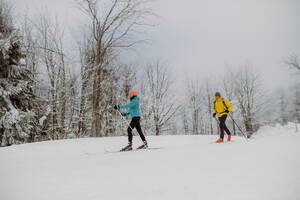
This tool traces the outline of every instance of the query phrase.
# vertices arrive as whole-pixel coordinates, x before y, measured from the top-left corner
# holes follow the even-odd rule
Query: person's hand
[[[217,117],[216,116],[216,113],[213,113],[213,118]]]
[[[119,110],[120,108],[120,106],[116,105],[114,107],[115,110]]]
[[[127,114],[125,113],[121,113],[122,116],[127,116]]]

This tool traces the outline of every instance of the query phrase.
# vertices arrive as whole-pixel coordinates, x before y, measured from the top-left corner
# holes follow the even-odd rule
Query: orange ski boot
[[[224,141],[222,140],[224,139],[220,138],[215,142],[218,143],[222,143]]]
[[[231,140],[231,134],[229,134],[227,140],[229,143]]]

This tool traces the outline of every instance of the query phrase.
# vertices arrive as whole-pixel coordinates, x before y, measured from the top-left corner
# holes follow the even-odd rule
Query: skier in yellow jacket
[[[215,119],[216,115],[217,115],[219,119],[220,132],[220,138],[215,142],[219,143],[223,142],[224,138],[224,131],[228,134],[228,138],[227,141],[231,141],[231,134],[225,123],[228,113],[232,110],[232,106],[227,100],[223,98],[219,92],[217,92],[215,93],[214,110],[213,116]]]

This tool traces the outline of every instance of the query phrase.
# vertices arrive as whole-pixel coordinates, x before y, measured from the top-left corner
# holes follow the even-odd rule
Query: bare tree
[[[24,21],[21,28],[23,37],[23,41],[26,57],[25,59],[26,63],[26,68],[30,70],[34,76],[33,79],[34,77],[35,84],[37,84],[38,80],[38,65],[39,59],[38,50],[37,45],[38,47],[38,38],[36,34],[34,32],[35,27],[34,26],[29,20],[27,14],[24,18]],[[37,85],[35,87],[34,89],[36,89]]]
[[[80,74],[81,79],[80,92],[80,98],[79,117],[77,135],[82,136],[87,135],[87,126],[88,121],[87,117],[87,113],[91,106],[88,104],[91,91],[88,85],[92,85],[92,81],[93,65],[95,57],[94,52],[94,46],[95,46],[93,41],[87,38],[86,38],[83,43],[82,45],[81,43],[79,49],[80,53],[80,64],[81,69]]]
[[[296,126],[296,131],[298,131],[298,128],[297,123],[300,123],[300,82],[298,76],[299,78],[300,72],[300,63],[299,59],[297,55],[291,55],[285,62],[290,68],[296,70],[297,72],[296,76],[297,76],[294,88],[294,99],[293,103],[294,107],[292,113]]]
[[[284,60],[285,64],[286,64],[292,69],[294,69],[300,73],[300,63],[298,57],[295,55],[291,55],[285,62]]]
[[[41,53],[41,62],[46,68],[48,78],[50,87],[49,92],[49,96],[48,100],[52,110],[49,116],[52,119],[47,121],[50,123],[48,127],[49,128],[48,133],[52,132],[49,136],[52,138],[63,138],[67,135],[65,134],[66,106],[66,86],[67,82],[66,71],[66,59],[64,51],[63,43],[64,37],[64,32],[61,27],[57,20],[53,22],[53,21],[47,13],[40,15],[38,23],[34,25],[37,30],[39,34],[39,43],[36,48],[40,49]]]
[[[100,6],[98,0],[77,0],[79,8],[87,14],[91,20],[93,40],[95,41],[95,59],[93,65],[93,82],[92,105],[92,125],[91,136],[97,137],[101,135],[101,123],[100,121],[101,117],[99,113],[101,88],[103,70],[109,59],[108,60],[109,55],[114,49],[127,48],[131,47],[141,41],[136,39],[134,34],[138,29],[137,27],[147,24],[144,21],[146,16],[150,14],[149,10],[144,9],[143,7],[146,1],[136,0],[120,0],[106,1]]]
[[[0,35],[0,39],[3,39],[8,37],[12,32],[14,28],[13,25],[13,11],[12,13],[13,6],[5,0],[0,0]]]
[[[233,104],[233,100],[234,100],[236,87],[235,82],[237,74],[231,68],[227,67],[227,73],[225,74],[221,80],[222,80],[222,84],[223,88],[222,88],[226,97],[231,104]],[[231,119],[233,131],[233,135],[236,135],[236,126],[233,120],[232,121]],[[232,118],[233,119],[234,119],[235,115],[234,116],[235,111],[234,110],[237,110],[234,105],[233,109],[234,108],[233,110],[230,114]]]
[[[296,86],[294,100],[294,106],[295,108],[293,113],[293,117],[294,117],[296,124],[295,122],[296,126],[296,132],[298,132],[298,124],[300,124],[300,86],[299,88],[300,83],[298,81],[298,85],[297,83]]]
[[[77,76],[73,73],[69,72],[70,79],[69,79],[66,90],[68,95],[66,95],[66,99],[68,104],[69,110],[69,114],[67,118],[69,122],[68,123],[67,129],[75,133],[76,132],[75,128],[77,128],[78,120],[79,122],[78,111],[78,107],[79,101],[77,101],[78,93],[78,86],[76,82],[77,82]]]
[[[213,134],[213,123],[212,114],[214,110],[214,108],[213,101],[214,103],[213,94],[212,85],[207,79],[206,83],[205,88],[207,104],[207,109],[208,107],[207,113],[209,117],[209,122],[208,127],[209,125],[209,131],[212,136]],[[205,131],[206,133],[206,130]]]
[[[184,135],[188,135],[189,133],[189,129],[188,120],[186,108],[184,106],[183,111],[183,116],[182,114],[183,123],[183,129]]]
[[[201,107],[201,102],[200,98],[201,98],[202,89],[198,82],[190,82],[188,88],[188,92],[187,96],[189,99],[188,104],[190,105],[192,114],[191,120],[192,118],[192,134],[196,135],[199,134],[199,127],[201,126],[199,123],[199,118]]]
[[[252,69],[249,64],[245,64],[240,70],[236,79],[235,86],[236,84],[235,91],[236,97],[238,101],[239,108],[248,137],[250,137],[256,131],[260,124],[258,119],[258,115],[263,113],[264,97],[263,91],[260,84],[260,80],[258,75]]]
[[[150,92],[149,91],[149,83],[148,81],[146,72],[144,73],[140,73],[140,76],[137,76],[138,81],[137,86],[141,97],[142,97],[140,102],[141,116],[143,120],[141,120],[141,124],[143,128],[144,132],[153,132],[152,130],[154,126],[153,122],[152,111],[152,99],[148,98]]]
[[[133,88],[136,83],[136,73],[134,67],[129,65],[125,65],[121,67],[121,73],[123,74],[122,78],[123,80],[122,87],[124,90],[124,97],[129,97],[129,93],[132,88],[133,90]]]
[[[180,106],[176,104],[170,92],[173,81],[171,80],[170,73],[168,70],[168,68],[159,61],[154,64],[148,65],[147,70],[147,81],[149,85],[149,97],[151,100],[151,108],[150,112],[153,117],[153,120],[155,128],[155,133],[157,136],[167,129],[170,121],[173,118]]]
[[[287,102],[285,92],[284,90],[280,90],[279,95],[279,105],[280,111],[279,109],[280,115],[280,123],[282,124],[286,124],[288,122],[287,111],[286,112],[287,108]]]

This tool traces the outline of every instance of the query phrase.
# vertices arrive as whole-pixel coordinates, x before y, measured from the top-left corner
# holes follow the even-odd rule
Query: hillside
[[[278,126],[274,128],[266,127],[260,130],[255,138],[248,142],[239,137],[233,137],[234,142],[221,144],[210,144],[218,137],[214,136],[170,136],[148,137],[150,146],[161,149],[134,151],[135,152],[109,153],[109,151],[117,150],[126,144],[127,139],[123,137],[75,139],[58,141],[42,142],[33,144],[17,145],[0,149],[0,188],[5,190],[0,192],[0,200],[123,200],[181,200],[185,199],[234,200],[262,199],[267,200],[300,199],[299,189],[300,185],[300,163],[299,159],[300,151],[300,133],[295,133],[291,125],[284,127]],[[140,144],[139,138],[135,137],[133,142],[136,146]]]

